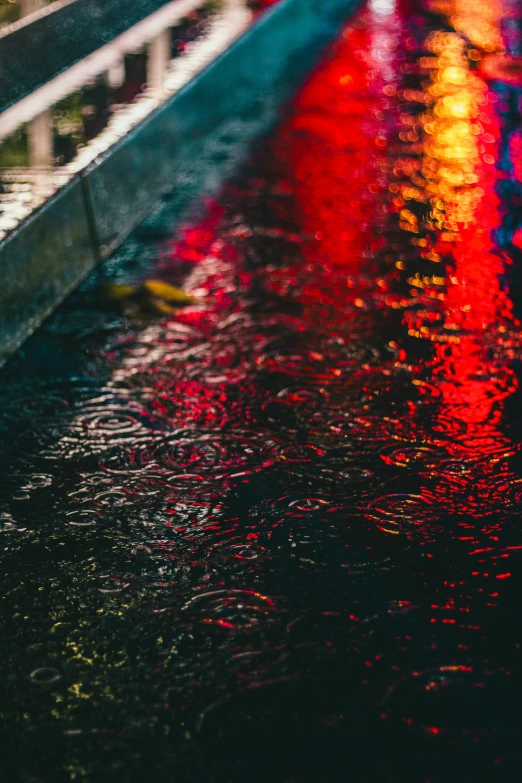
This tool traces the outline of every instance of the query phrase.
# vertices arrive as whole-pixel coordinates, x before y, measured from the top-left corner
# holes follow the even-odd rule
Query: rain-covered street
[[[522,218],[522,48],[521,21],[503,0],[431,0],[425,4],[399,0],[372,0],[354,16],[267,137],[261,140],[215,197],[197,201],[177,225],[167,202],[73,294],[1,371],[2,480],[0,494],[2,645],[0,697],[5,783],[143,783],[298,783],[519,780],[521,715],[522,470],[520,401]]]

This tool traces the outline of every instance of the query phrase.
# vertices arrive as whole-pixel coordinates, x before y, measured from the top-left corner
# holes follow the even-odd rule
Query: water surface
[[[3,479],[1,493],[3,664],[0,703],[5,781],[189,781],[242,782],[519,780],[521,679],[522,467],[520,456],[520,272],[522,175],[521,88],[517,80],[519,18],[499,0],[417,3],[374,0],[353,19],[290,106],[271,137],[262,141],[216,198],[196,204],[180,226],[166,204],[59,311],[4,370],[2,407]],[[139,286],[158,278],[196,297],[185,307],[172,306]],[[116,303],[106,295],[107,284],[135,285],[136,293]]]

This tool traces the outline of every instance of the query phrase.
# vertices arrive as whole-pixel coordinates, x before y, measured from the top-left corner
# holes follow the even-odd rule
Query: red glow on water
[[[334,50],[333,55],[310,79],[296,100],[292,116],[282,130],[279,143],[286,148],[289,174],[302,218],[304,233],[319,241],[306,244],[307,256],[312,259],[319,253],[323,262],[357,270],[383,245],[378,231],[387,216],[382,194],[387,184],[380,174],[386,140],[387,123],[375,125],[375,113],[386,110],[387,96],[382,92],[385,84],[391,83],[387,65],[368,70],[366,63],[370,61],[379,29],[348,29]],[[384,47],[387,39],[393,40],[393,30],[379,44]]]
[[[495,191],[499,176],[498,170],[483,160],[484,154],[477,162],[481,182],[482,195],[467,225],[459,226],[459,233],[451,242],[439,240],[436,246],[437,252],[448,260],[448,280],[443,302],[446,328],[456,337],[443,343],[436,343],[434,357],[434,375],[443,395],[444,405],[442,416],[447,425],[448,419],[466,426],[466,437],[454,439],[452,452],[479,455],[503,442],[502,433],[496,428],[502,419],[502,401],[516,390],[516,377],[500,356],[492,360],[484,343],[484,333],[499,339],[512,327],[512,304],[507,290],[501,279],[509,263],[509,258],[494,243],[494,231],[499,228],[501,221],[500,199]],[[498,158],[499,130],[492,104],[488,101],[483,110],[483,115],[489,134],[497,139],[495,147],[489,146],[488,156],[493,151]],[[510,343],[507,335],[503,342]]]
[[[522,485],[510,461],[519,447],[506,428],[506,401],[518,388],[511,362],[520,339],[507,281],[511,260],[497,242],[507,206],[501,200],[499,159],[505,146],[497,102],[468,55],[463,34],[441,29],[423,39],[416,29],[402,35],[400,14],[413,4],[402,2],[395,13],[363,13],[346,30],[291,104],[279,130],[250,161],[245,183],[235,178],[198,223],[183,228],[158,265],[168,275],[176,269],[194,302],[149,328],[152,342],[164,352],[145,380],[149,408],[174,435],[165,448],[140,457],[144,471],[173,470],[164,504],[168,530],[189,553],[198,580],[196,592],[205,598],[207,585],[218,587],[200,613],[205,630],[233,636],[280,602],[242,588],[263,583],[265,563],[291,562],[292,574],[330,575],[335,586],[319,600],[311,588],[305,602],[320,601],[314,621],[331,622],[344,611],[343,621],[365,628],[365,607],[330,606],[344,574],[355,584],[360,573],[391,581],[393,597],[378,613],[390,619],[390,652],[372,648],[371,633],[357,645],[360,684],[375,685],[381,699],[387,677],[395,682],[383,713],[435,742],[454,734],[450,710],[415,712],[427,693],[432,704],[482,687],[467,664],[484,644],[489,616],[515,582],[516,546],[498,519],[521,507]],[[515,133],[510,148],[515,179],[519,177],[520,141]],[[422,643],[414,632],[416,617],[422,617]],[[336,650],[328,631],[321,648]],[[424,658],[423,670],[412,669],[417,657]],[[284,617],[285,634],[297,631]],[[522,246],[517,232],[512,244]]]

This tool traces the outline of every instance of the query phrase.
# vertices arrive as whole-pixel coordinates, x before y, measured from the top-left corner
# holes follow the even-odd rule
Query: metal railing
[[[0,112],[4,110],[112,40],[168,3],[170,0],[140,0],[134,3],[127,0],[56,0],[17,22],[0,29]]]
[[[0,114],[0,184],[4,185],[0,198],[0,240],[4,238],[56,191],[114,145],[228,46],[249,25],[251,14],[240,0],[172,0],[158,10]]]

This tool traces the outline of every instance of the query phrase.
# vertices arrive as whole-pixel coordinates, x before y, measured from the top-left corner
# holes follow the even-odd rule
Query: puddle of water
[[[520,121],[522,86],[517,80],[520,19],[500,2],[388,3],[374,1],[356,17],[289,107],[275,134],[258,145],[237,175],[177,229],[169,209],[149,220],[67,303],[4,369],[2,427],[4,475],[0,504],[3,569],[4,670],[2,708],[9,780],[140,780],[227,781],[396,780],[517,779],[521,632],[517,620],[522,566],[520,428],[518,412],[520,363]],[[173,306],[142,283],[157,278],[193,296],[185,306]],[[106,283],[131,286],[118,303],[105,297]]]

